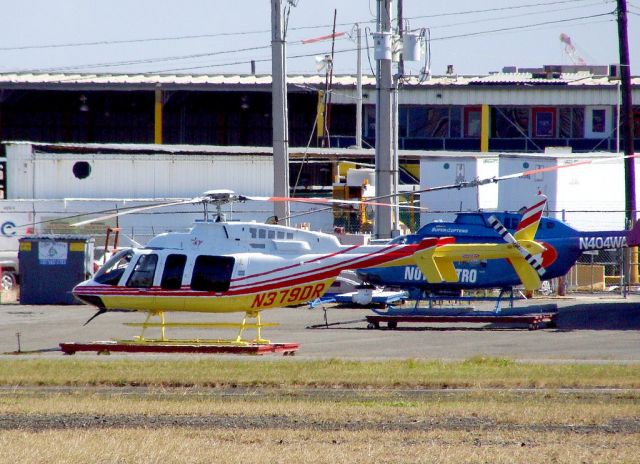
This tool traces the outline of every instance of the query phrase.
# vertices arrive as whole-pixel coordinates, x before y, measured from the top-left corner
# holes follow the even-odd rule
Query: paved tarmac
[[[275,342],[300,342],[297,358],[386,359],[410,358],[433,359],[464,359],[476,356],[505,357],[518,360],[553,362],[567,361],[620,362],[640,362],[640,295],[632,295],[625,299],[618,295],[579,295],[561,299],[537,299],[516,303],[518,307],[533,305],[558,304],[557,327],[530,331],[526,327],[508,328],[482,324],[400,324],[396,330],[368,330],[365,316],[372,313],[370,309],[360,308],[326,307],[328,327],[324,327],[325,313],[324,309],[282,308],[263,312],[263,322],[280,322],[278,327],[263,329],[263,335]],[[19,333],[22,352],[36,352],[27,356],[63,356],[58,349],[61,342],[81,342],[130,338],[139,334],[139,329],[123,326],[123,322],[142,322],[146,315],[141,313],[107,313],[95,319],[87,326],[82,325],[96,312],[89,306],[31,306],[3,303],[0,307],[0,357],[10,357],[7,353],[17,351]],[[170,313],[167,321],[240,321],[241,313],[229,315],[183,314]],[[170,330],[168,335],[178,337],[230,337],[233,332],[182,330]],[[78,353],[77,357],[96,356],[92,353]],[[489,303],[475,308],[490,309]],[[279,355],[268,355],[269,359],[281,358]],[[164,355],[134,355],[139,356],[168,356]],[[146,335],[154,335],[150,328]]]

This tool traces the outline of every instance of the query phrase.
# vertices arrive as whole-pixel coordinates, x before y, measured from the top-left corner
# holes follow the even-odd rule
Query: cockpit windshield
[[[114,255],[98,270],[94,277],[95,282],[107,285],[117,285],[124,272],[132,258],[134,253],[132,249],[124,249]]]

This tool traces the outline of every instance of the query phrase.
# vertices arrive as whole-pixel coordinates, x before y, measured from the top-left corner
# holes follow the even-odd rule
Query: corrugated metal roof
[[[40,154],[64,155],[79,154],[114,154],[137,155],[144,154],[175,155],[205,155],[272,156],[272,147],[228,146],[198,145],[129,144],[101,143],[54,143],[23,141],[6,141],[2,145],[32,147],[33,151]],[[304,158],[319,160],[329,160],[350,158],[357,159],[369,159],[375,156],[375,149],[303,147],[289,147],[289,157],[293,160]],[[496,156],[496,153],[483,153],[430,150],[397,150],[402,160],[415,160],[423,158],[458,157],[476,157],[483,158]]]
[[[66,73],[0,73],[0,86],[67,85],[126,86],[145,87],[164,86],[271,86],[271,75],[244,75],[236,74],[228,75],[222,74],[218,75],[144,74],[88,74]],[[545,77],[531,73],[497,73],[488,75],[468,76],[449,75],[445,76],[435,76],[422,80],[414,76],[403,80],[403,87],[456,86],[495,85],[542,85],[617,86],[619,81],[610,79],[606,76],[595,76],[586,72],[579,72],[552,75]],[[324,75],[289,75],[288,80],[289,84],[295,86],[325,86],[325,79]],[[338,75],[333,77],[333,85],[340,87],[356,87],[356,75]],[[363,77],[363,86],[375,86],[375,78],[369,74]],[[632,83],[640,86],[640,77],[634,77]]]

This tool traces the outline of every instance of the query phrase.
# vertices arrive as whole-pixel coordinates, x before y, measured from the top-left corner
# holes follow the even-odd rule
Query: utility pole
[[[362,148],[362,113],[363,103],[362,80],[361,34],[361,29],[358,23],[355,25],[357,45],[357,82],[356,86],[357,90],[356,123],[356,132],[355,136],[356,140],[356,147],[360,149]]]
[[[635,158],[631,158],[634,154],[634,140],[633,135],[634,121],[632,103],[631,74],[630,68],[628,34],[627,27],[627,9],[626,0],[617,0],[617,17],[619,48],[622,103],[621,107],[624,150],[626,158],[624,162],[625,172],[625,216],[628,227],[632,228],[636,221],[635,163]],[[631,266],[630,283],[637,283],[638,279],[637,252],[632,253],[628,262]],[[636,256],[635,260],[630,258]]]
[[[377,97],[376,108],[376,140],[375,153],[376,195],[381,203],[390,203],[393,177],[391,162],[392,158],[392,91],[393,87],[392,64],[392,46],[391,18],[392,0],[377,0],[377,32],[375,36],[375,56],[377,63],[376,93]],[[375,234],[377,238],[390,238],[392,227],[392,212],[390,207],[382,206],[376,206],[375,223]]]
[[[617,10],[618,30],[622,102],[621,107],[622,119],[622,127],[625,156],[632,156],[634,152],[633,129],[633,118],[630,63],[629,58],[629,50],[627,26],[627,11],[626,0],[617,0]],[[635,160],[632,158],[625,158],[625,178],[626,205],[627,222],[635,222],[636,201],[635,194]]]
[[[634,154],[633,128],[634,128],[632,101],[631,74],[630,68],[626,0],[617,0],[617,16],[620,62],[621,89],[621,103],[622,123],[621,127],[623,134],[624,148],[626,157],[624,162],[625,172],[625,216],[628,227],[632,228],[636,222],[635,164],[635,158],[631,158]],[[630,269],[629,282],[633,284],[638,283],[638,255],[637,248],[633,248],[626,256],[628,265]]]
[[[286,44],[283,26],[283,12],[281,0],[271,0],[272,48],[272,86],[273,154],[274,176],[274,197],[289,197],[289,170],[288,147],[288,123],[287,100],[286,52]],[[289,225],[290,208],[288,202],[275,202],[274,207],[274,214],[282,225]]]
[[[398,0],[397,9],[397,15],[398,33],[402,41],[404,29],[403,8],[403,0]],[[401,79],[404,75],[404,57],[401,51],[398,62],[398,74]]]

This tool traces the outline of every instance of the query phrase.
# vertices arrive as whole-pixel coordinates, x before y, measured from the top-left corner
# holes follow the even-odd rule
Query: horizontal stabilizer
[[[456,244],[444,245],[435,249],[434,252],[437,256],[451,260],[464,262],[491,259],[496,259],[522,257],[517,248],[512,244],[502,244],[486,243],[482,244],[476,243],[470,243],[468,244]],[[540,254],[547,249],[536,241],[520,241],[520,246],[533,255]]]

